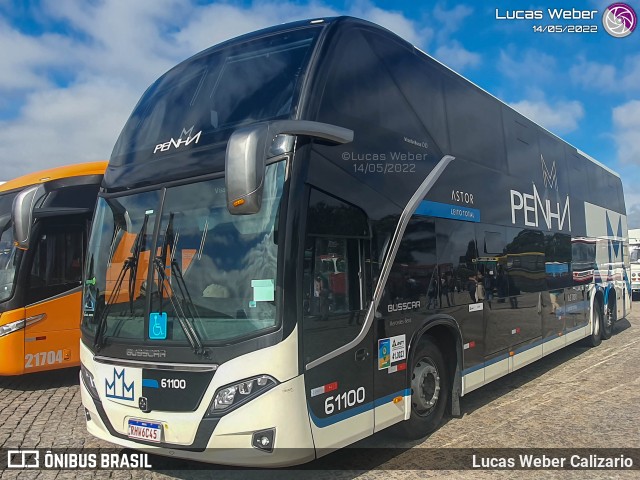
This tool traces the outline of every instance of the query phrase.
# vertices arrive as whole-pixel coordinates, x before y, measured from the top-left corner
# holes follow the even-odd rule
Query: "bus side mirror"
[[[17,195],[13,201],[12,210],[13,236],[14,242],[17,248],[24,250],[29,248],[31,228],[33,221],[33,212],[37,201],[41,199],[44,193],[44,185],[35,185],[24,190]]]
[[[227,205],[229,212],[234,215],[245,215],[258,213],[261,208],[266,160],[275,155],[270,152],[273,141],[277,135],[285,134],[290,135],[303,135],[321,139],[332,143],[339,144],[350,143],[353,139],[353,131],[340,127],[324,123],[300,120],[280,120],[282,121],[263,122],[240,128],[233,132],[228,142],[225,160],[225,178]]]

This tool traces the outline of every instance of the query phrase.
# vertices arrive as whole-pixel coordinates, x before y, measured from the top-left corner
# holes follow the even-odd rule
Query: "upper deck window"
[[[156,81],[146,92],[134,110],[123,130],[114,149],[112,160],[128,153],[143,151],[148,155],[153,154],[159,144],[193,138],[201,131],[197,146],[224,140],[231,133],[228,128],[258,121],[277,118],[288,118],[293,111],[296,88],[305,72],[312,49],[321,27],[308,27],[234,44],[221,48],[216,47],[180,64]],[[174,148],[157,152],[175,152]]]

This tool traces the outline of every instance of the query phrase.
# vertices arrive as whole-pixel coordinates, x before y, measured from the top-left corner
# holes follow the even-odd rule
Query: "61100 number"
[[[365,399],[365,387],[360,387],[354,390],[350,390],[334,396],[330,396],[325,399],[325,414],[330,415],[341,410],[363,403]]]

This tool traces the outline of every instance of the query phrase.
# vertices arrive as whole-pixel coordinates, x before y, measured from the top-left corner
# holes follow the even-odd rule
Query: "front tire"
[[[442,420],[450,392],[450,380],[448,371],[439,348],[430,337],[421,339],[412,355],[411,372],[411,414],[409,419],[400,423],[398,427],[399,433],[406,438],[413,440],[419,439],[424,437],[438,428]]]

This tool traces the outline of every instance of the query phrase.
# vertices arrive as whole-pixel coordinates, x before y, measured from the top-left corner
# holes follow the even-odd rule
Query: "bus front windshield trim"
[[[276,232],[285,174],[285,161],[266,166],[263,203],[259,214],[233,217],[227,210],[224,177],[168,188],[164,191],[153,191],[107,199],[99,197],[90,244],[85,279],[83,329],[94,338],[99,324],[104,343],[141,342],[167,346],[191,346],[197,354],[202,346],[224,344],[260,334],[277,326],[275,291],[278,249]],[[137,269],[124,269],[124,278],[120,278],[125,264],[135,251]],[[148,274],[153,281],[147,285]]]
[[[14,246],[11,214],[13,201],[18,192],[0,195],[0,303],[10,299],[13,293],[19,257],[20,257],[18,249]]]

